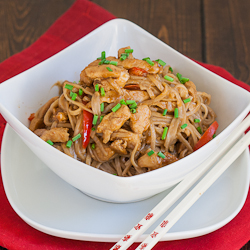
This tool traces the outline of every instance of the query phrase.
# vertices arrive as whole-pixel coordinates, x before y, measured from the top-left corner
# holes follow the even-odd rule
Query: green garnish
[[[164,78],[165,79],[168,81],[173,82],[174,80],[174,78],[170,77],[167,75],[165,75]]]
[[[216,134],[213,134],[212,138],[214,139],[216,136]]]
[[[135,101],[134,103],[130,105],[130,109],[134,109],[137,108],[137,103]]]
[[[106,53],[107,52],[103,51],[101,53],[101,59],[105,59],[106,57]]]
[[[98,119],[98,115],[94,115],[92,124],[95,125],[96,125]]]
[[[92,127],[91,130],[94,131],[97,129],[94,127]]]
[[[70,91],[70,97],[72,97],[74,93],[75,92]]]
[[[164,159],[166,157],[162,152],[158,152],[158,154],[157,155],[162,158]]]
[[[113,71],[110,67],[106,67],[107,70],[111,72]]]
[[[189,78],[187,78],[183,77],[180,82],[183,84],[184,84],[189,81]]]
[[[133,49],[125,49],[125,53],[133,53]]]
[[[101,96],[105,97],[103,96],[105,96],[105,91],[103,87],[101,87]]]
[[[177,118],[179,117],[178,112],[178,108],[175,108],[174,113],[174,117]]]
[[[71,100],[75,101],[77,96],[77,94],[75,93],[73,93],[71,99]]]
[[[185,104],[191,101],[191,100],[192,99],[188,98],[182,101],[185,103]]]
[[[199,123],[200,121],[200,119],[194,119],[195,124],[196,123]]]
[[[92,143],[91,146],[92,149],[95,149],[96,147],[95,143]]]
[[[182,78],[182,75],[179,73],[176,74],[176,75],[179,80],[180,82]]]
[[[47,140],[47,143],[51,145],[55,144],[50,140]]]
[[[81,89],[79,89],[79,95],[82,95],[83,94],[83,90]]]
[[[189,82],[189,78],[181,77],[183,76],[179,73],[176,74],[176,75],[179,80],[182,84],[185,84],[188,80]]]
[[[95,86],[95,91],[98,92],[99,92],[99,85],[97,83]]]
[[[80,133],[78,134],[74,137],[72,139],[73,143],[75,141],[81,137],[81,134]]]
[[[152,150],[147,153],[149,157],[150,156],[154,154],[154,151]]]
[[[66,147],[69,148],[70,148],[73,142],[70,140],[66,143]]]
[[[66,84],[65,87],[67,89],[72,90],[73,89],[73,85]]]
[[[116,106],[111,109],[114,113],[115,112],[121,108],[121,104],[119,102]]]
[[[116,66],[117,66],[118,62],[116,61],[110,61],[110,64]]]
[[[182,125],[181,128],[182,129],[186,128],[188,125],[186,123]]]
[[[164,109],[163,114],[161,115],[166,116],[167,112],[167,109]]]
[[[131,109],[132,114],[133,113],[136,113],[136,109]]]
[[[127,100],[126,103],[128,105],[136,103],[135,100]]]
[[[198,132],[201,134],[202,134],[202,132],[201,127],[197,127]]]
[[[99,62],[99,65],[105,64],[103,63],[107,60],[105,58],[103,59]]]
[[[104,103],[101,103],[100,106],[100,111],[103,112],[104,110]]]
[[[104,117],[103,115],[101,116],[100,117],[100,123]]]
[[[153,62],[149,59],[144,60],[152,66],[154,66],[154,62]]]
[[[165,62],[160,59],[156,59],[158,60],[154,60],[157,61],[161,66],[165,66],[167,64]]]
[[[163,131],[162,138],[160,139],[165,140],[168,130],[168,127],[165,127]]]
[[[110,61],[109,60],[105,60],[104,63],[105,64],[110,64]]]
[[[121,99],[120,102],[120,104],[125,105],[127,105],[124,99]]]
[[[127,58],[126,54],[122,54],[120,58],[121,61],[125,60]]]
[[[145,58],[141,59],[145,61],[146,61],[146,60],[151,58],[147,57]]]
[[[173,71],[172,67],[169,67],[169,70],[172,74],[173,72]]]

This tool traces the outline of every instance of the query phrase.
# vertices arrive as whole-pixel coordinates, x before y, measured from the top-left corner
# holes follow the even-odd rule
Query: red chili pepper
[[[129,74],[139,76],[147,76],[148,72],[145,70],[141,68],[136,67],[132,67],[134,68],[129,69]]]
[[[82,145],[84,149],[85,148],[87,147],[90,140],[90,135],[92,126],[93,116],[91,113],[85,110],[83,110],[83,126],[82,139],[83,137],[82,141]]]
[[[218,125],[217,121],[214,121],[205,132],[200,139],[196,144],[193,149],[195,151],[202,147],[203,146],[210,141],[218,128],[219,125]]]
[[[31,113],[28,119],[30,121],[32,121],[35,117],[35,113]]]
[[[124,86],[124,89],[133,90],[140,90],[140,86],[136,84],[132,84]]]

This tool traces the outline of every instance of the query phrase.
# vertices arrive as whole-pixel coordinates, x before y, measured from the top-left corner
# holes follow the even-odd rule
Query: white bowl
[[[76,188],[89,195],[105,201],[118,202],[132,202],[147,198],[165,190],[177,183],[209,156],[219,147],[222,142],[250,111],[250,93],[200,66],[191,60],[176,51],[133,23],[122,19],[115,19],[104,24],[72,45],[50,58],[28,70],[6,81],[0,85],[0,110],[3,116],[31,150],[52,170],[59,176]],[[134,57],[139,58],[149,57],[153,59],[160,58],[172,66],[175,72],[179,72],[192,80],[200,91],[204,91],[212,95],[212,101],[211,106],[216,112],[219,125],[218,136],[202,148],[181,160],[165,167],[143,174],[131,177],[118,177],[94,168],[67,156],[43,141],[28,129],[28,117],[52,97],[58,94],[56,88],[51,89],[52,85],[59,80],[78,81],[81,70],[100,55],[101,51],[105,50],[107,55],[117,55],[118,49],[129,45],[134,49]]]

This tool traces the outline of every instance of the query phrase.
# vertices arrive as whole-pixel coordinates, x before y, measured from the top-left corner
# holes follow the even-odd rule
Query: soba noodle
[[[103,171],[120,176],[131,176],[144,173],[172,163],[192,153],[194,147],[202,135],[215,120],[216,115],[209,105],[211,101],[211,97],[208,93],[197,91],[195,84],[178,73],[174,74],[172,68],[168,66],[161,60],[152,61],[148,58],[140,60],[133,57],[130,47],[118,50],[118,57],[106,57],[102,51],[102,57],[89,64],[80,74],[80,79],[79,83],[66,81],[60,84],[60,95],[51,99],[34,114],[30,118],[30,129],[42,139],[69,156]]]

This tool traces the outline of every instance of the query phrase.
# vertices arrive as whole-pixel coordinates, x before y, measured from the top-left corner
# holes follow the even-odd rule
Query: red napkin
[[[0,64],[0,83],[35,65],[68,46],[99,26],[109,20],[115,18],[113,15],[93,3],[86,0],[77,0],[69,10],[53,24],[49,30],[37,41],[24,51],[13,56]],[[8,249],[22,250],[39,250],[48,249],[52,250],[65,249],[75,250],[78,249],[110,249],[115,243],[106,243],[82,241],[72,240],[51,236],[36,230],[25,223],[12,209],[7,199],[3,187],[2,180],[0,177],[0,245]],[[154,249],[158,250],[167,249],[177,250],[192,249],[208,249],[223,249],[232,250],[239,249],[250,240],[250,196],[248,196],[244,206],[238,215],[229,223],[220,229],[207,235],[191,239],[163,242],[158,243]],[[201,65],[232,82],[250,91],[250,87],[244,83],[237,80],[224,69],[211,65],[200,63]],[[0,114],[0,148],[3,131],[6,123]],[[138,245],[137,243],[132,245],[129,249],[135,249]]]

